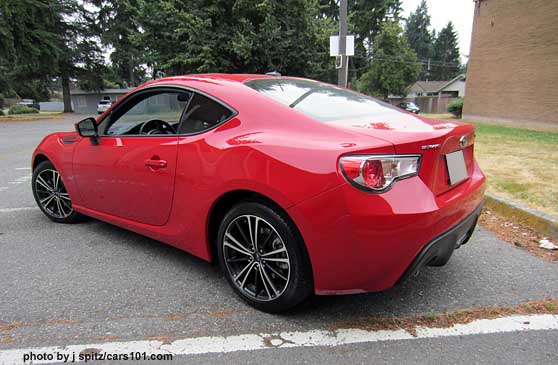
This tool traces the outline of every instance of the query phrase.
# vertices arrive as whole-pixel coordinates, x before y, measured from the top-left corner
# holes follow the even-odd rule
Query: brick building
[[[470,57],[467,76],[467,92],[464,108],[464,117],[469,118],[511,121],[558,123],[558,0],[475,0],[475,10]]]

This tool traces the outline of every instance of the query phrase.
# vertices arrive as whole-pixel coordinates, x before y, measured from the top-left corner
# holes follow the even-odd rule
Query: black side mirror
[[[91,138],[92,143],[97,145],[98,141],[98,133],[96,120],[92,117],[89,117],[78,122],[75,126],[78,134],[83,137],[87,137]]]

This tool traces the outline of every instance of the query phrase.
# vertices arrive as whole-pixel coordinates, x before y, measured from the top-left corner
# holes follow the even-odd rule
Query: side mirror
[[[78,134],[83,137],[90,137],[93,144],[97,144],[98,140],[98,133],[96,120],[92,117],[89,117],[78,122],[75,126]]]

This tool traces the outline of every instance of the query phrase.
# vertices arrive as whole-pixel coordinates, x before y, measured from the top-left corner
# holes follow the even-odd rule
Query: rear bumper
[[[392,189],[382,194],[370,194],[359,190],[347,184],[338,187],[311,199],[298,204],[288,210],[305,240],[313,270],[315,292],[322,295],[359,293],[386,290],[403,278],[413,274],[425,264],[421,258],[428,264],[442,264],[451,254],[452,242],[462,239],[463,229],[467,232],[473,228],[484,196],[485,177],[476,163],[471,177],[450,191],[437,195],[418,177],[403,180],[394,185]],[[434,249],[438,250],[439,259],[430,262],[433,257]]]
[[[446,264],[452,255],[454,250],[468,242],[473,233],[475,228],[484,203],[481,203],[471,214],[456,225],[433,240],[428,243],[417,256],[413,262],[396,284],[401,283],[407,279],[418,275],[424,266],[442,266]]]

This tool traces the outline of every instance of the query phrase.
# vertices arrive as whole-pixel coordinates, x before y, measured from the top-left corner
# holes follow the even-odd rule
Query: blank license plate
[[[453,185],[460,182],[464,180],[468,177],[467,172],[463,151],[459,150],[445,155],[450,185]]]

